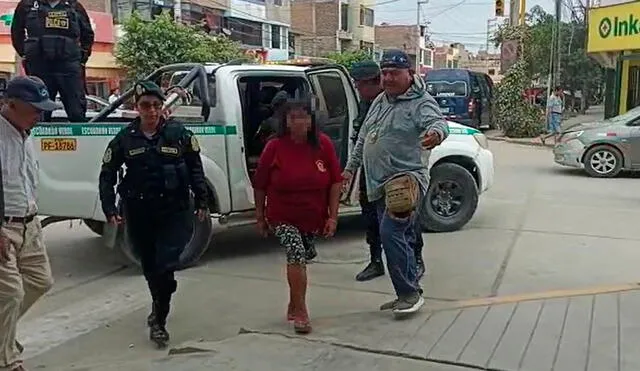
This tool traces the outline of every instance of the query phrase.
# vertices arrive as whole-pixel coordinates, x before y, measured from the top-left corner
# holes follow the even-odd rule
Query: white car
[[[108,101],[93,95],[86,95],[87,103],[86,119],[91,119],[104,109],[109,106]],[[132,119],[138,116],[136,111],[117,108],[107,116],[108,121],[124,119]],[[67,115],[65,110],[62,108],[52,112],[52,120],[55,122],[67,121]],[[56,98],[56,103],[63,107],[59,94]]]
[[[222,226],[255,223],[252,179],[263,145],[255,136],[261,123],[269,116],[268,103],[278,91],[287,91],[291,96],[311,90],[318,99],[317,109],[324,113],[318,125],[333,141],[342,166],[344,166],[352,149],[353,121],[358,113],[358,96],[346,70],[339,65],[304,66],[233,63],[225,64],[182,64],[166,66],[147,77],[151,80],[168,82],[168,86],[178,86],[189,89],[193,98],[182,105],[171,106],[172,116],[184,123],[198,138],[203,166],[209,192],[209,210]],[[98,192],[98,181],[101,161],[108,143],[130,120],[121,119],[117,122],[106,122],[109,112],[104,110],[87,123],[41,123],[31,132],[38,142],[40,182],[38,207],[41,214],[51,216],[42,224],[67,219],[83,219],[89,228],[103,236],[106,245],[118,247],[136,263],[137,259],[125,232],[128,225],[114,226],[105,223]],[[433,231],[452,231],[463,227],[472,217],[477,207],[479,195],[493,184],[493,156],[489,150],[486,138],[480,131],[449,121],[450,136],[431,153],[428,164],[431,174],[431,182],[422,216],[424,227]],[[193,234],[181,257],[182,266],[194,265],[211,244],[213,223],[209,217],[203,221],[194,218]],[[342,197],[341,213],[360,213],[357,175]],[[166,100],[170,106],[176,95],[170,93]],[[127,99],[133,95],[133,90],[128,90],[122,98]]]

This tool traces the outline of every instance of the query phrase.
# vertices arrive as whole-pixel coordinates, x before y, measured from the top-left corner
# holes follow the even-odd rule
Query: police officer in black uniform
[[[196,137],[180,123],[164,118],[162,108],[165,97],[160,87],[151,81],[142,81],[135,85],[135,103],[140,116],[120,131],[108,145],[104,155],[99,181],[99,188],[103,211],[110,223],[119,224],[124,220],[134,252],[140,259],[153,301],[152,311],[148,319],[150,330],[150,339],[160,346],[165,346],[169,339],[169,335],[165,327],[170,308],[171,297],[178,286],[173,274],[178,269],[181,253],[192,235],[193,215],[190,205],[190,190],[194,193],[196,214],[201,221],[208,217],[207,204],[207,191],[200,154],[200,148]],[[117,172],[126,164],[126,173],[117,190],[123,202],[121,210],[117,208],[114,189],[117,179]]]
[[[26,74],[40,77],[47,85],[50,97],[55,98],[59,92],[70,122],[85,122],[86,106],[86,86],[83,72],[94,42],[94,35],[87,12],[77,0],[21,0],[16,7],[11,27],[11,36],[13,47],[23,60]],[[45,115],[45,121],[51,121],[51,112]]]

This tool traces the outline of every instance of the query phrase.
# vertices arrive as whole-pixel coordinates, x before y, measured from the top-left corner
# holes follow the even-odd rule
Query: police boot
[[[371,261],[356,277],[356,281],[368,281],[381,276],[385,274],[384,266],[382,260],[376,260]]]
[[[156,344],[158,348],[165,348],[168,344],[170,338],[169,334],[164,325],[162,325],[156,322],[150,328],[150,340]]]

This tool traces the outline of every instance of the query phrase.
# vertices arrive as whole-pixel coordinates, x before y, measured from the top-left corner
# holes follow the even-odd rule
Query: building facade
[[[501,58],[500,54],[488,53],[481,49],[477,54],[469,56],[469,59],[460,61],[459,66],[461,68],[467,69],[472,71],[487,74],[495,84],[502,80],[503,76],[500,72],[501,70]]]
[[[600,0],[600,7],[590,8],[588,19],[588,44],[587,51],[591,57],[599,62],[606,70],[605,115],[609,117],[621,114],[635,107],[640,106],[640,30],[637,26],[640,15],[640,1],[629,1],[625,2]]]
[[[424,26],[412,25],[394,25],[386,23],[375,26],[375,42],[378,48],[383,49],[395,48],[404,50],[415,63],[418,52],[419,73],[423,74],[434,67],[434,50],[427,47],[427,42],[425,32],[426,30]]]
[[[127,18],[134,11],[140,12],[145,18],[149,18],[166,10],[180,21],[192,24],[201,24],[210,32],[216,34],[223,34],[240,43],[243,49],[264,52],[267,60],[284,60],[289,58],[290,0],[142,0],[113,0],[113,13],[117,14],[116,22],[120,22]]]
[[[295,46],[295,52],[299,55],[323,57],[331,53],[355,50],[365,50],[373,54],[375,47],[375,30],[374,26],[375,14],[373,9],[366,6],[363,0],[294,0],[291,5],[291,27],[296,39]]]
[[[90,94],[102,95],[109,90],[111,86],[116,86],[123,74],[116,65],[113,55],[113,49],[115,42],[113,20],[110,11],[110,2],[102,0],[87,0],[82,2],[87,10],[95,35],[95,41],[91,56],[86,65],[87,85]],[[7,79],[15,75],[24,73],[19,59],[11,43],[10,30],[13,13],[19,1],[3,0],[0,4],[0,41],[0,77]]]
[[[438,69],[443,68],[461,68],[461,65],[470,60],[470,53],[466,49],[464,45],[460,43],[454,43],[449,45],[435,47],[434,54],[434,68]]]

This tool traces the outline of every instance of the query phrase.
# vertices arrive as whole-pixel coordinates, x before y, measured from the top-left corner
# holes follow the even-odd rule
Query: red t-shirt
[[[331,186],[342,181],[340,165],[330,138],[324,134],[319,135],[319,147],[315,148],[307,143],[296,143],[288,137],[276,138],[269,141],[261,155],[253,181],[255,189],[264,190],[266,194],[266,217],[270,225],[275,225],[283,223],[290,224],[307,233],[314,233],[322,230],[328,217],[329,195]]]

